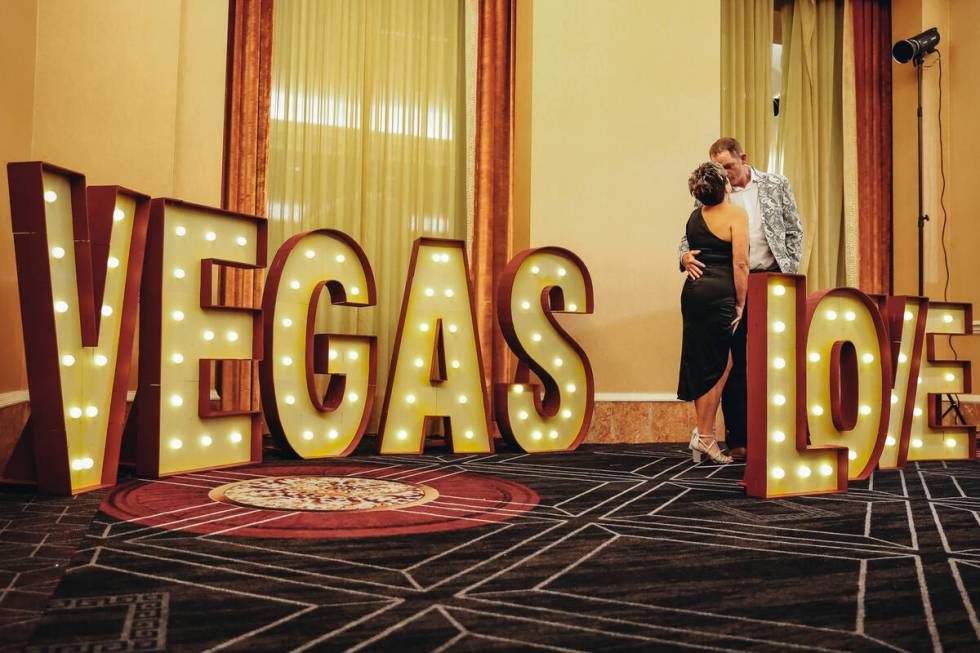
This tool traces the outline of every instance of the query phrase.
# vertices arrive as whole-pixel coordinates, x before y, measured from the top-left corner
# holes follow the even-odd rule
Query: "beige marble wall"
[[[693,402],[597,402],[590,430],[585,440],[586,443],[611,443],[615,442],[638,443],[663,442],[684,442],[689,439],[691,430],[695,425],[695,414]],[[718,425],[718,433],[722,433],[723,423],[719,416]]]

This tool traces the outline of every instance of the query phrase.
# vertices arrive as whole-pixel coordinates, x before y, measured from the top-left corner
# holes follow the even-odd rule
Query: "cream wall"
[[[947,188],[945,198],[948,217],[946,240],[950,266],[949,300],[973,302],[976,318],[980,318],[980,241],[976,193],[979,170],[977,155],[980,150],[980,129],[975,118],[976,108],[980,103],[980,79],[975,72],[980,65],[980,3],[970,0],[897,0],[893,5],[893,38],[902,38],[936,25],[942,34],[939,46],[943,59],[943,146]],[[914,66],[893,64],[894,231],[895,293],[915,294],[917,249],[916,216],[916,82]],[[925,294],[935,300],[942,300],[945,272],[940,241],[943,215],[940,205],[941,174],[940,167],[938,66],[924,70],[924,164],[925,211],[931,218],[925,230]],[[974,392],[980,391],[980,337],[958,339],[956,345],[961,359],[973,360]]]
[[[559,245],[578,253],[592,272],[597,307],[594,316],[565,316],[562,321],[591,357],[599,393],[675,394],[681,337],[679,296],[683,279],[677,268],[677,246],[693,203],[686,189],[689,172],[707,158],[708,145],[719,136],[720,114],[720,5],[718,1],[656,2],[645,0],[537,0],[517,3],[515,238],[517,246]]]
[[[153,196],[169,196],[219,206],[220,200],[228,4],[225,0],[13,0],[0,7],[0,112],[0,160],[43,160],[82,172],[90,184],[120,184]],[[26,390],[26,384],[5,172],[0,205],[0,289],[5,320],[0,321],[0,393]]]

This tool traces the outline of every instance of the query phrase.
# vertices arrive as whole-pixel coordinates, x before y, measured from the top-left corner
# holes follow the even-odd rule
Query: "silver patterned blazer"
[[[763,223],[763,230],[767,241],[781,272],[795,274],[799,272],[803,240],[803,230],[795,200],[788,179],[781,175],[759,171],[753,167],[752,174],[759,186],[758,195]],[[680,242],[678,260],[690,250],[685,233]],[[684,271],[683,265],[679,263],[680,271]],[[696,201],[696,207],[701,205]]]

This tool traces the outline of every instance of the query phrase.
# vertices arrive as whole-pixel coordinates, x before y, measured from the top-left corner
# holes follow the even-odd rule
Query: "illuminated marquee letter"
[[[976,454],[976,426],[946,425],[941,424],[942,394],[971,393],[971,365],[969,361],[938,360],[936,352],[936,339],[948,335],[972,335],[972,308],[970,304],[954,303],[929,303],[926,321],[926,358],[922,361],[916,385],[916,396],[913,411],[908,460],[950,460],[973,459]]]
[[[528,453],[576,449],[588,430],[594,405],[594,382],[591,366],[584,351],[557,322],[553,312],[593,313],[593,289],[588,271],[581,259],[567,250],[554,246],[523,251],[506,268],[497,293],[498,318],[505,340],[520,361],[514,384],[500,383],[494,386],[494,410],[502,436]],[[541,383],[530,383],[530,371],[534,372]]]
[[[805,333],[806,317],[806,279],[800,275],[755,274],[749,280],[748,368],[750,379],[748,386],[748,421],[749,451],[744,478],[749,496],[770,497],[846,492],[848,455],[847,448],[832,446],[812,446],[807,443]]]
[[[808,331],[806,341],[807,396],[806,401],[810,440],[813,445],[830,445],[848,448],[848,479],[853,480],[866,479],[874,470],[883,447],[888,428],[891,388],[890,353],[885,325],[877,306],[868,296],[855,289],[841,288],[812,294],[808,299]]]
[[[375,284],[371,267],[361,247],[347,235],[331,229],[322,229],[293,236],[280,247],[272,263],[263,298],[265,359],[259,364],[264,412],[271,432],[301,457],[306,458],[347,455],[355,449],[365,430],[370,416],[376,387],[377,351],[375,337],[316,333],[318,307],[324,292],[329,293],[330,304],[358,307],[376,304]],[[325,387],[318,385],[317,373],[331,375]]]
[[[929,300],[919,297],[903,296],[887,298],[886,313],[891,349],[893,373],[890,396],[890,415],[888,432],[879,462],[880,469],[903,469],[907,460],[916,396],[916,384],[910,384],[910,379],[917,379],[919,374]]]
[[[479,453],[493,451],[490,435],[486,389],[483,384],[483,371],[465,253],[465,244],[461,241],[419,237],[414,244],[389,375],[389,382],[380,424],[381,453],[421,453],[430,421],[441,419],[446,437],[453,451],[459,453]]]
[[[260,409],[252,391],[247,401],[229,397],[222,398],[222,406],[216,406],[211,394],[214,371],[223,361],[240,360],[248,370],[256,359],[261,359],[261,308],[248,297],[239,305],[227,300],[218,282],[229,270],[248,271],[266,267],[266,219],[167,199],[152,200],[140,319],[140,383],[137,406],[139,423],[137,469],[142,475],[161,476],[261,461]]]
[[[30,431],[21,438],[32,438],[33,462],[15,451],[3,474],[9,480],[37,481],[40,491],[65,495],[112,485],[116,482],[130,365],[150,198],[115,186],[86,187],[84,176],[44,163],[9,163],[8,173],[31,406]]]

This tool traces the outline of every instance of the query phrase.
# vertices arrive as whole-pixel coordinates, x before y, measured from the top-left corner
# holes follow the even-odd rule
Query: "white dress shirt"
[[[748,214],[749,266],[751,270],[767,270],[776,265],[776,261],[770,248],[763,229],[762,213],[758,196],[759,186],[753,173],[749,182],[744,188],[734,187],[729,197],[732,204],[744,208]]]

